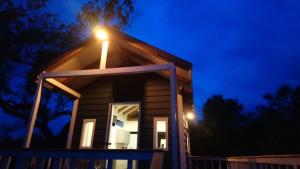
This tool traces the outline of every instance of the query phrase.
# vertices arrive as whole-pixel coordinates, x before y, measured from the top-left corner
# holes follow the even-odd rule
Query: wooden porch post
[[[179,138],[180,156],[181,168],[184,169],[186,169],[186,151],[187,153],[186,146],[186,142],[185,133],[184,120],[183,103],[183,99],[182,95],[178,93],[177,95],[178,109],[178,122],[179,134]]]
[[[39,77],[38,85],[37,88],[35,96],[33,105],[31,110],[31,114],[28,123],[26,134],[23,147],[25,148],[29,148],[30,147],[33,131],[36,119],[38,110],[39,108],[41,98],[42,90],[43,85],[44,81],[42,77]]]
[[[179,153],[178,134],[178,118],[177,99],[177,93],[176,74],[176,69],[173,63],[170,66],[170,88],[171,106],[171,127],[172,133],[171,131],[172,139],[172,168],[175,169],[179,169]]]
[[[66,148],[69,149],[71,149],[73,135],[74,129],[76,118],[77,112],[79,101],[79,99],[75,99],[73,102],[73,108],[71,118],[69,129],[68,135]]]

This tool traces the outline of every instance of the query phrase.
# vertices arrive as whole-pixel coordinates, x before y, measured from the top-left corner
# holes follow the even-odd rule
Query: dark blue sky
[[[245,105],[247,110],[253,110],[255,105],[262,102],[261,95],[268,91],[273,91],[281,85],[287,83],[295,85],[300,83],[300,1],[294,0],[198,0],[190,1],[168,0],[136,1],[135,2],[135,18],[132,23],[132,26],[125,31],[135,37],[187,60],[193,62],[193,73],[195,100],[197,111],[200,114],[203,103],[208,97],[214,94],[222,94],[226,97],[237,98]],[[80,8],[81,2],[75,2],[72,0],[65,0],[58,3],[54,0],[50,0],[50,10],[60,12],[62,20],[70,22],[75,19],[75,15]]]

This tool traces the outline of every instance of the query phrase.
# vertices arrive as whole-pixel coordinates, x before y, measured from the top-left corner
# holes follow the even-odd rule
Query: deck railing
[[[73,169],[77,168],[88,169],[113,169],[113,160],[127,160],[127,168],[130,169],[134,168],[133,164],[135,160],[150,163],[150,169],[156,169],[162,168],[163,159],[164,151],[142,150],[39,150],[23,149],[21,150],[0,150],[0,169],[66,169]]]
[[[300,169],[300,155],[266,155],[264,156],[251,156],[229,157],[212,157],[196,156],[192,156],[188,157],[188,168],[191,169]]]

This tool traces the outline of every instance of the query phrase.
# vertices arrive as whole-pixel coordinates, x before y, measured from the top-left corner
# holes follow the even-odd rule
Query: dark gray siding
[[[169,149],[171,149],[171,141],[170,96],[169,80],[166,79],[158,75],[150,73],[152,74],[127,75],[125,76],[117,76],[101,78],[81,90],[82,97],[79,102],[72,147],[75,148],[79,147],[81,131],[83,119],[92,118],[96,118],[96,127],[93,145],[93,148],[104,148],[105,135],[107,123],[107,117],[109,109],[109,102],[141,102],[140,133],[139,149],[153,149],[153,117],[169,117]],[[167,157],[166,158],[167,164],[169,164],[171,158]],[[165,168],[169,168],[166,165]]]
[[[104,141],[106,129],[106,125],[107,117],[109,109],[109,104],[112,100],[113,92],[113,84],[110,79],[105,78],[101,78],[85,88],[81,90],[82,97],[80,98],[75,126],[74,134],[72,142],[72,148],[79,148],[80,139],[82,127],[83,119],[96,119],[96,125],[93,146],[93,148],[104,148]]]

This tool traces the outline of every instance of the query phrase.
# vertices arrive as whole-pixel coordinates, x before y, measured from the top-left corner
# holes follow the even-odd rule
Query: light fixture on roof
[[[108,50],[109,44],[109,36],[107,32],[103,27],[97,26],[95,28],[94,26],[93,32],[95,35],[95,36],[97,39],[102,41],[102,46],[100,62],[99,68],[101,69],[105,69],[106,67],[106,63]]]
[[[189,120],[194,120],[195,118],[195,114],[192,112],[187,112],[186,114],[186,118]]]
[[[107,41],[109,38],[107,31],[102,27],[98,26],[96,26],[93,30],[94,33],[96,38],[103,41]]]

